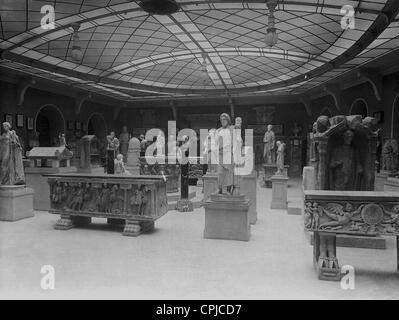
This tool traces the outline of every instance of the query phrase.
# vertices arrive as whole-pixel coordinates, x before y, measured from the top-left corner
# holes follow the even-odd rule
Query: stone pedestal
[[[254,225],[257,221],[257,199],[256,195],[257,181],[257,176],[256,172],[253,172],[249,175],[244,175],[239,177],[239,186],[240,194],[245,195],[246,198],[249,199],[249,206],[250,204],[249,211],[250,223]]]
[[[375,174],[375,182],[374,191],[384,191],[384,185],[387,183],[389,175],[389,172],[385,171],[381,171],[381,172]]]
[[[218,190],[218,177],[216,173],[207,173],[207,174],[203,176],[204,191],[204,195],[203,202],[205,202],[209,200],[212,194],[216,193]]]
[[[303,191],[310,190],[314,190],[316,189],[315,184],[315,172],[314,167],[310,166],[307,166],[303,168],[303,172],[302,187]]]
[[[218,195],[212,194],[210,200],[205,203],[205,221],[204,238],[215,239],[249,241],[250,235],[249,203],[249,201],[242,195],[237,196],[231,195]]]
[[[48,174],[53,174],[72,173],[78,170],[74,167],[47,168],[33,167],[25,168],[26,185],[34,190],[33,203],[33,209],[36,210],[47,211],[51,208],[50,201],[50,191],[49,186],[47,180],[43,175]]]
[[[20,220],[25,218],[29,218],[34,216],[33,207],[33,189],[22,186],[0,186],[0,221],[15,221]]]
[[[288,177],[283,175],[275,175],[271,177],[272,183],[272,198],[271,209],[287,209],[287,195],[288,181]]]

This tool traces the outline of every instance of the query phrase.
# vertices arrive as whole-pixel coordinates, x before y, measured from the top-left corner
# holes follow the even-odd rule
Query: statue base
[[[218,177],[217,173],[209,173],[209,172],[203,176],[203,184],[204,194],[203,201],[204,203],[210,199],[211,195],[218,191]]]
[[[287,195],[288,181],[288,177],[283,175],[275,175],[271,177],[272,183],[272,198],[271,209],[287,209],[288,207]]]
[[[15,221],[23,219],[32,217],[34,216],[33,205],[33,197],[34,193],[33,189],[24,187],[26,186],[24,185],[13,186],[0,186],[0,221]]]
[[[249,201],[242,195],[211,194],[209,202],[208,200],[204,205],[205,209],[205,221],[204,238],[211,239],[236,240],[243,241],[249,241],[250,237]]]

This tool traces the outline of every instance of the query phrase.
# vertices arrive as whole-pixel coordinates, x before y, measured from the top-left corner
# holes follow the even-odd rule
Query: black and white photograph
[[[196,318],[242,317],[254,308],[250,301],[292,300],[399,300],[399,0],[0,0],[0,112],[2,119],[0,137],[0,300],[147,300],[156,304],[137,304],[137,309],[145,310],[151,319],[161,316]]]

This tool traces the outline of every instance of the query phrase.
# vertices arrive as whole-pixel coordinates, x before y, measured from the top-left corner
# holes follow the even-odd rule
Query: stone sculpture
[[[233,176],[232,149],[232,132],[230,126],[231,122],[229,114],[223,113],[220,117],[221,127],[217,131],[218,142],[219,158],[219,162],[217,166],[219,194],[223,194],[224,188],[226,188],[228,193],[232,194],[233,188]]]
[[[115,160],[114,161],[114,173],[117,174],[124,174],[128,175],[132,174],[125,168],[124,158],[122,154],[118,154]]]
[[[0,138],[0,185],[25,185],[25,177],[22,158],[22,147],[20,143],[19,138],[14,130],[11,129],[11,123],[5,122],[2,124],[3,128],[3,132]]]
[[[283,175],[285,170],[284,163],[285,155],[285,147],[286,147],[285,143],[281,142],[282,141],[277,141],[276,145],[277,147],[277,158],[276,160],[277,170],[276,174],[279,175]]]
[[[265,132],[263,143],[264,141],[264,160],[266,164],[274,164],[275,162],[275,157],[274,153],[275,145],[275,134],[273,130],[272,131],[273,126],[268,124],[266,134]]]

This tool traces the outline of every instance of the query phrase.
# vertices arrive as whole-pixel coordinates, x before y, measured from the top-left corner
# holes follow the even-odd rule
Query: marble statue
[[[283,175],[284,173],[284,164],[285,150],[286,144],[280,141],[277,141],[276,145],[277,147],[277,158],[276,160],[277,170],[276,174],[279,175]]]
[[[125,167],[124,158],[122,154],[118,154],[115,160],[114,161],[114,173],[117,174],[123,174],[130,175],[130,173]]]
[[[275,147],[275,134],[272,129],[272,125],[268,125],[266,133],[265,132],[263,143],[264,141],[264,160],[266,164],[271,164],[275,163],[274,151]]]
[[[223,189],[226,188],[228,193],[231,194],[233,190],[233,175],[232,146],[232,131],[230,126],[231,122],[230,116],[224,112],[220,117],[221,127],[217,130],[218,144],[219,156],[219,160],[217,168],[218,178],[218,184],[219,194],[223,194]]]
[[[2,125],[3,129],[3,133],[0,137],[0,185],[21,185],[25,184],[25,178],[23,165],[22,158],[22,148],[18,137],[15,131],[11,129],[11,124],[5,121]]]
[[[123,126],[122,128],[122,132],[119,137],[120,147],[120,152],[123,156],[125,163],[127,160],[127,156],[130,138],[131,138],[130,134],[129,134],[126,126]]]
[[[359,190],[363,172],[363,168],[360,159],[360,155],[357,149],[352,143],[355,134],[350,130],[345,130],[343,145],[337,147],[333,150],[329,166],[330,172],[330,190]]]
[[[392,172],[396,172],[398,168],[398,142],[394,139],[390,139],[385,142],[385,143],[382,148],[382,164],[381,169],[385,171]]]

